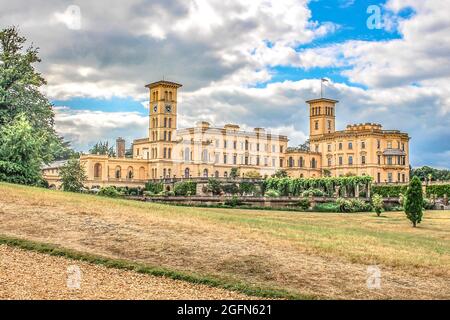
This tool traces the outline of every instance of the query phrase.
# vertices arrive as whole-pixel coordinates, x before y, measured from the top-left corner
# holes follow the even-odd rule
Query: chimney
[[[125,140],[122,138],[120,137],[116,139],[116,153],[118,158],[124,158],[125,156]]]

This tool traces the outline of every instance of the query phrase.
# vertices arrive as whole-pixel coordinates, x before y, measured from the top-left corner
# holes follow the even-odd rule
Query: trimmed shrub
[[[407,217],[412,223],[415,228],[417,224],[421,222],[423,213],[423,205],[424,203],[422,191],[422,186],[419,178],[415,176],[411,181],[406,193],[405,212]]]
[[[209,178],[208,181],[208,183],[206,187],[206,190],[213,193],[213,195],[218,195],[222,193],[223,189],[221,183],[217,179],[213,178]]]
[[[162,192],[164,188],[163,184],[159,182],[152,182],[150,181],[145,184],[145,190],[151,192],[155,194]]]
[[[399,197],[401,193],[402,194],[405,194],[407,189],[407,185],[374,185],[376,186],[372,186],[372,191],[374,194],[378,194],[383,197]]]
[[[116,198],[120,196],[121,194],[115,187],[111,186],[106,186],[108,187],[102,187],[98,193],[96,193],[100,196],[104,196],[107,197]]]
[[[313,207],[313,211],[322,212],[341,212],[339,211],[339,207],[336,203],[332,202],[328,202],[326,203],[321,203],[317,204]]]
[[[309,200],[310,199],[301,199],[301,200],[297,202],[297,206],[304,210],[310,209],[309,208],[311,204]]]
[[[324,196],[324,192],[322,190],[318,189],[310,189],[308,190],[307,190],[302,193],[302,197],[307,197],[311,196],[320,197]]]
[[[379,216],[380,216],[383,210],[383,200],[382,196],[378,194],[374,194],[372,198],[372,204],[375,211],[378,217]]]
[[[239,193],[242,194],[250,194],[254,193],[254,192],[256,188],[255,184],[251,182],[242,181],[239,186]]]
[[[352,199],[348,200],[343,198],[337,198],[336,203],[339,208],[339,212],[345,213],[356,212],[367,212],[372,210],[372,208],[371,204],[369,204],[361,200],[357,199]]]
[[[238,193],[239,193],[239,188],[237,184],[236,183],[233,183],[229,184],[224,184],[222,187],[224,193],[234,195]]]
[[[272,197],[270,198],[280,197],[280,193],[276,190],[270,189],[266,191],[265,194],[266,197]]]
[[[198,184],[192,181],[182,181],[184,182],[179,182],[175,184],[174,191],[175,195],[178,196],[191,196],[196,194],[197,185]]]
[[[242,205],[243,203],[237,196],[234,196],[230,199],[228,199],[223,203],[227,206],[234,207]]]

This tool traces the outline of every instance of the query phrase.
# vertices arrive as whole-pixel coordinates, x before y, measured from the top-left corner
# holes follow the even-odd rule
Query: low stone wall
[[[150,202],[165,203],[169,203],[187,205],[203,205],[207,206],[224,204],[227,200],[238,199],[244,205],[256,207],[262,207],[285,208],[298,206],[297,205],[299,201],[305,199],[301,197],[280,197],[276,198],[264,197],[243,197],[221,196],[212,197],[210,196],[194,196],[188,197],[172,196],[144,197],[127,197],[130,199]],[[318,203],[334,202],[336,198],[324,197],[311,197],[309,198],[312,208]],[[370,201],[368,198],[360,198],[361,200]]]

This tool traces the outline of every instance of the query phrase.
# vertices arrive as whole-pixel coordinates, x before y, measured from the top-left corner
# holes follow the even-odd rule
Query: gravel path
[[[43,254],[15,248],[0,244],[0,299],[250,299],[247,296],[221,289],[201,285],[197,285],[181,281],[141,274],[129,271],[114,269],[59,257],[55,257]],[[77,269],[81,275],[81,281],[77,281],[78,277]]]

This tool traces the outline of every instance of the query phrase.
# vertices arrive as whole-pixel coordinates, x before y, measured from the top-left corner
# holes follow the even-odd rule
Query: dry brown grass
[[[194,299],[248,299],[248,296],[225,290],[166,278],[141,274],[131,271],[120,270],[92,264],[19,249],[0,244],[0,299],[72,299],[154,299],[181,299],[185,300]],[[78,267],[80,271],[80,280],[79,287],[68,286],[68,267]]]
[[[216,278],[284,289],[296,293],[317,296],[323,298],[435,298],[439,299],[450,298],[450,212],[427,212],[419,228],[412,228],[402,213],[387,213],[380,219],[371,214],[295,213],[291,212],[190,208],[126,201],[0,184],[0,234],[52,243],[76,250],[117,258],[133,260],[176,270],[212,276]],[[369,290],[366,285],[367,265],[378,265],[382,272],[381,290]]]

